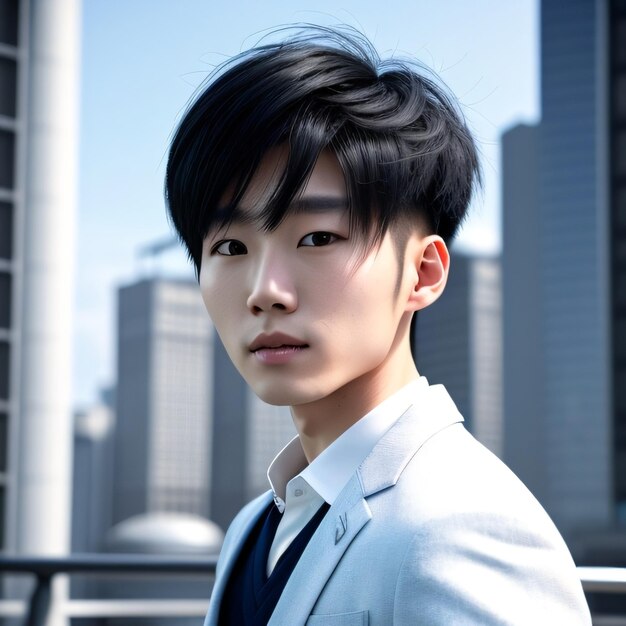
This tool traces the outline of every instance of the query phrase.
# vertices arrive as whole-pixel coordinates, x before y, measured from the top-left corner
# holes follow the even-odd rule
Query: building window
[[[14,59],[6,58],[0,58],[0,115],[12,117],[16,117],[16,101],[17,79],[17,64]]]
[[[626,130],[622,130],[617,133],[615,139],[614,162],[614,172],[615,176],[626,176]]]
[[[13,235],[13,208],[12,204],[5,202],[0,202],[0,259],[11,260],[13,253],[12,249]],[[626,226],[626,206],[624,208],[624,220]],[[626,193],[625,194],[624,200],[626,205]]]
[[[8,427],[8,414],[5,412],[0,412],[0,474],[5,473],[7,469]]]
[[[9,400],[9,374],[10,352],[10,347],[7,341],[0,341],[0,400]]]
[[[626,471],[626,450],[622,449],[617,449],[615,456],[615,474],[618,478],[618,483],[616,487],[616,510],[618,523],[621,527],[626,526],[626,487],[622,479],[621,483],[619,477],[625,475]]]
[[[622,186],[617,188],[616,192],[615,221],[618,228],[626,230],[626,186]]]
[[[0,550],[5,550],[5,520],[6,498],[6,489],[4,485],[0,485]]]
[[[4,272],[0,272],[0,329],[8,329],[11,325],[11,306],[12,300],[11,295],[11,284],[12,286],[11,274]]]
[[[18,41],[18,0],[0,0],[0,43],[16,46]]]
[[[617,64],[626,64],[626,18],[623,17],[617,22],[614,40],[615,44],[615,60]]]
[[[14,185],[14,154],[15,136],[13,132],[5,130],[0,130],[0,188],[12,189]]]
[[[614,492],[617,521],[619,525],[626,525],[626,295],[616,291],[626,288],[626,242],[624,235],[626,228],[626,189],[620,179],[626,174],[626,131],[623,126],[626,121],[626,74],[624,70],[626,63],[626,3],[622,0],[609,2],[610,12],[610,45],[609,78],[611,91],[609,129],[612,146],[612,160],[610,164],[612,228],[610,235],[610,244],[612,248],[612,302],[613,402],[613,466]]]
[[[616,77],[614,89],[614,95],[615,103],[614,101],[615,119],[621,121],[626,120],[626,74],[623,74]]]

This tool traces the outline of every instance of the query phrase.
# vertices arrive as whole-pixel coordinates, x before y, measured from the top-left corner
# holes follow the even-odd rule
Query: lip
[[[255,338],[250,345],[248,349],[252,352],[256,352],[260,350],[271,350],[281,348],[299,348],[308,347],[307,343],[299,339],[280,332],[275,332],[273,333],[262,333]]]
[[[283,346],[272,348],[260,348],[252,353],[258,362],[267,365],[279,365],[289,363],[301,353],[307,350],[308,346],[304,345],[281,345]]]

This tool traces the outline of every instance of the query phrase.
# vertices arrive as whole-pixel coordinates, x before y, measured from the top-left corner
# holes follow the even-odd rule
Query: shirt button
[[[294,496],[299,497],[303,495],[303,490],[299,488],[294,490]]]

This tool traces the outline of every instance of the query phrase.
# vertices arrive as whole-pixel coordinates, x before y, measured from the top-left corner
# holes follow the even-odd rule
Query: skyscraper
[[[64,554],[69,548],[72,425],[71,402],[71,320],[73,273],[73,235],[75,226],[78,99],[79,15],[77,0],[46,2],[35,0],[3,0],[0,4],[0,549],[30,554]]]
[[[537,498],[545,504],[546,454],[543,437],[544,413],[544,384],[541,327],[539,239],[540,219],[538,182],[539,126],[518,125],[502,135],[502,173],[503,241],[502,264],[503,324],[503,376],[504,460],[523,480]]]
[[[612,475],[614,482],[613,496],[615,500],[617,522],[620,527],[626,527],[626,3],[614,0],[610,2],[609,25],[609,127],[608,131],[610,160],[609,165],[609,184],[608,195],[610,210],[608,222],[610,237],[610,288],[612,296],[610,314],[612,322],[612,353],[610,366],[613,372],[613,387],[610,402],[613,407],[613,446],[614,462]]]
[[[18,60],[21,47],[18,43],[18,4],[5,2],[0,5],[0,197],[0,549],[6,548],[6,514],[10,473],[8,465],[9,433],[10,427],[17,419],[17,412],[10,387],[15,360],[15,346],[11,339],[17,332],[18,321],[14,319],[15,279],[18,252],[15,248],[15,227],[16,215],[20,209],[16,204],[16,189],[15,172],[17,128]]]
[[[246,500],[250,500],[269,488],[267,477],[267,468],[276,455],[297,433],[291,417],[289,407],[269,405],[258,398],[249,388],[247,396],[248,432],[249,430],[247,458],[247,489]]]
[[[157,278],[143,280],[120,289],[118,303],[118,344],[113,521],[118,522],[137,514],[149,512],[176,511],[210,517],[210,508],[213,377],[213,327],[208,318],[196,282]]]
[[[501,343],[501,296],[499,259],[495,257],[454,253],[451,260],[451,270],[446,288],[440,300],[418,314],[416,349],[417,369],[433,384],[441,383],[445,385],[465,419],[466,426],[478,439],[495,453],[501,456],[502,446],[501,372],[502,368]]]
[[[626,4],[617,0],[576,0],[565,7],[555,0],[541,1],[542,120],[539,128],[515,128],[504,137],[504,227],[505,340],[512,349],[506,349],[507,444],[510,462],[526,482],[536,486],[537,494],[582,561],[594,550],[591,538],[626,524],[626,217]]]
[[[564,12],[562,2],[543,0],[541,12],[542,114],[539,156],[539,203],[540,208],[539,255],[541,265],[540,290],[542,328],[546,466],[546,504],[554,519],[566,535],[585,528],[604,527],[611,523],[615,509],[612,465],[614,457],[610,442],[612,427],[611,389],[612,385],[609,247],[610,206],[607,187],[608,131],[607,89],[609,76],[607,53],[608,3],[603,0],[575,0]]]

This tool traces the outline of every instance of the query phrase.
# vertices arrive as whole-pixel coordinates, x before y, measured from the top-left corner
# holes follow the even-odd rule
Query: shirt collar
[[[269,466],[267,474],[278,507],[283,508],[288,481],[299,475],[331,506],[343,488],[383,435],[411,405],[417,392],[428,385],[426,377],[420,377],[405,386],[386,399],[349,428],[308,465],[298,436],[291,440],[278,454]]]

